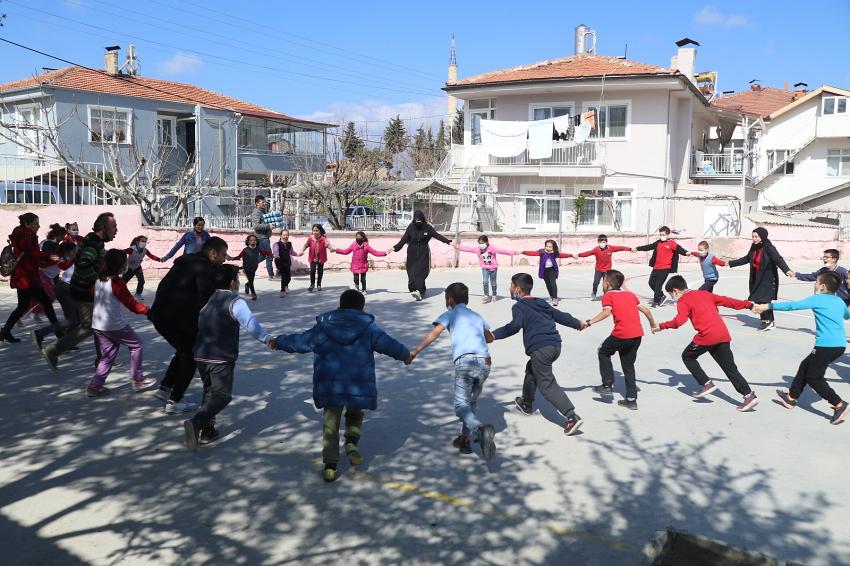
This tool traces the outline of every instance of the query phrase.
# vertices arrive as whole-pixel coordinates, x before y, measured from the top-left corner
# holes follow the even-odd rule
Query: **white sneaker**
[[[415,291],[411,293],[411,295],[416,301],[420,301],[422,300],[422,296],[421,295],[418,291]]]
[[[360,293],[365,296],[366,294],[367,296],[367,291],[365,288],[360,290]]]
[[[197,404],[186,401],[175,402],[171,400],[168,400],[165,405],[164,412],[170,415],[179,414],[189,412],[194,410],[197,408]]]

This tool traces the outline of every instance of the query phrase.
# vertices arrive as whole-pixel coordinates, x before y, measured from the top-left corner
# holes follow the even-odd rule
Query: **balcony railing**
[[[534,166],[548,165],[565,166],[589,166],[598,165],[599,144],[592,142],[577,144],[569,142],[553,142],[553,149],[551,157],[542,159],[529,159],[527,150],[516,156],[506,158],[489,156],[489,165],[521,166],[525,165]]]
[[[736,177],[740,178],[744,172],[744,157],[742,152],[725,153],[711,154],[697,151],[692,154],[691,167],[691,177]]]

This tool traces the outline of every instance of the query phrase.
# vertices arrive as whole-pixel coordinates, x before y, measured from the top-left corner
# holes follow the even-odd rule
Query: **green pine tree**
[[[358,134],[355,128],[354,122],[348,122],[341,138],[341,145],[344,157],[348,159],[351,159],[361,154],[365,148],[365,144]]]
[[[462,111],[457,111],[452,119],[451,124],[452,133],[451,138],[451,143],[462,145],[464,142],[464,116]]]
[[[441,119],[439,126],[439,128],[435,143],[435,156],[437,160],[442,161],[449,149],[448,139],[446,127],[443,121]]]
[[[386,150],[391,156],[402,152],[407,146],[409,142],[405,126],[399,115],[391,119],[384,131],[383,138]]]

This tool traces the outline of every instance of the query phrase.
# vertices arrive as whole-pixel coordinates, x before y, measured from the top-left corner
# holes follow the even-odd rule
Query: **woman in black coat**
[[[750,293],[748,299],[754,303],[759,304],[768,303],[778,298],[779,282],[778,272],[780,268],[786,276],[791,270],[768,238],[768,231],[762,227],[757,227],[752,234],[752,245],[747,255],[741,258],[729,261],[729,266],[734,267],[746,264],[750,265],[749,287]],[[759,330],[770,330],[775,327],[774,318],[774,311],[770,309],[761,314],[762,325]]]
[[[446,238],[437,232],[426,220],[424,213],[420,210],[415,210],[413,220],[398,243],[391,249],[397,252],[407,244],[406,270],[408,275],[408,288],[415,300],[422,300],[426,290],[426,279],[429,274],[431,264],[429,243],[430,239],[434,238],[446,244],[450,244],[452,240]]]

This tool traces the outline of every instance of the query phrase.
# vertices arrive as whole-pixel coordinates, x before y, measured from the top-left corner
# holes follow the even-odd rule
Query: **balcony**
[[[744,175],[744,157],[743,152],[738,151],[734,152],[716,153],[704,153],[700,151],[694,151],[692,154],[691,165],[691,178],[697,180],[712,180],[731,179],[740,181]]]
[[[598,177],[602,175],[603,147],[597,142],[576,143],[559,141],[553,143],[553,149],[551,157],[542,159],[530,159],[527,150],[516,156],[504,158],[502,157],[486,156],[486,160],[480,166],[481,175],[532,175],[544,177]]]

